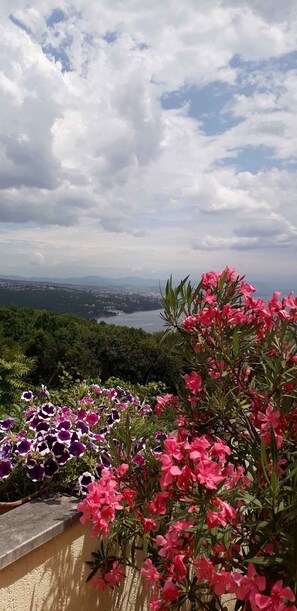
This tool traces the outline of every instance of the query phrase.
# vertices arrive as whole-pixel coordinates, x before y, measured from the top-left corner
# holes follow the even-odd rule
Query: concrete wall
[[[0,575],[0,611],[96,611],[147,611],[146,594],[143,588],[143,583],[138,572],[127,569],[127,578],[124,587],[100,593],[89,583],[84,583],[90,570],[84,561],[91,559],[91,552],[97,550],[98,542],[91,538],[89,529],[77,522],[65,531],[1,570]]]

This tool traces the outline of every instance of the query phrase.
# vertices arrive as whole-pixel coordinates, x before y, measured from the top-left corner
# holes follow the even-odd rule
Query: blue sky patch
[[[189,102],[189,107],[188,116],[192,117],[200,121],[205,132],[208,136],[218,135],[235,126],[241,121],[237,118],[234,118],[230,112],[224,111],[225,106],[232,100],[232,96],[235,89],[219,81],[216,81],[203,87],[186,87],[180,90],[164,95],[161,99],[161,104],[164,109],[169,109],[180,108]]]
[[[263,145],[257,146],[248,146],[240,150],[234,151],[234,156],[225,158],[217,165],[230,166],[235,168],[237,172],[249,172],[256,175],[260,171],[267,171],[273,168],[282,169],[283,166],[282,161],[273,157],[273,149]]]
[[[48,18],[46,22],[49,27],[61,22],[64,21],[65,17],[65,15],[63,11],[61,9],[57,8],[53,10],[51,14]]]
[[[62,66],[62,72],[68,72],[72,71],[71,62],[64,48],[60,46],[57,48],[51,45],[52,44],[48,44],[44,46],[43,45],[42,49],[44,53],[52,58],[57,62],[57,61],[61,62]]]
[[[273,57],[263,60],[250,61],[246,61],[242,60],[239,54],[234,55],[229,64],[233,68],[246,69],[247,72],[252,73],[258,70],[266,70],[275,72],[279,71],[284,72],[297,68],[297,52],[295,49],[294,51],[284,54],[278,57]]]

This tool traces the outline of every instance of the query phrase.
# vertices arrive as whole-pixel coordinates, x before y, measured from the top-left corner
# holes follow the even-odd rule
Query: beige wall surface
[[[127,577],[124,588],[117,588],[100,593],[89,583],[84,582],[88,575],[89,569],[85,562],[91,559],[91,552],[97,550],[98,542],[90,537],[90,530],[80,524],[76,524],[63,533],[0,571],[0,611],[141,611],[147,611],[146,594],[143,588],[143,583],[138,572],[127,570]]]

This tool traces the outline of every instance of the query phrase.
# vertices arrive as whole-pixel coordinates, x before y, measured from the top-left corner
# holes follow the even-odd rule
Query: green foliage
[[[11,414],[16,408],[16,403],[17,403],[22,390],[24,390],[26,386],[25,379],[29,372],[33,370],[35,362],[34,359],[27,357],[17,350],[3,346],[0,349],[0,417],[4,416],[7,413]]]
[[[143,385],[161,380],[169,389],[174,390],[181,360],[175,350],[175,339],[168,337],[165,342],[161,342],[162,333],[148,334],[141,329],[114,326],[83,319],[71,314],[60,314],[12,306],[8,308],[0,307],[0,336],[5,344],[35,360],[35,366],[28,378],[30,384],[36,386],[42,383],[52,388],[59,388],[60,378],[65,370],[75,379],[92,379],[100,377],[103,383],[113,375],[130,383]]]

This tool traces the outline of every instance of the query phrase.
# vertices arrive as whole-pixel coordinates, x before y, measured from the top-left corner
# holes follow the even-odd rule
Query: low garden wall
[[[86,561],[91,559],[91,552],[97,550],[98,542],[90,537],[90,529],[81,525],[76,510],[77,499],[62,496],[32,501],[0,517],[0,536],[1,540],[0,559],[0,611],[92,611],[97,609],[101,611],[143,611],[147,609],[146,596],[141,579],[138,572],[127,569],[127,578],[123,587],[100,593],[86,581],[89,571]]]

